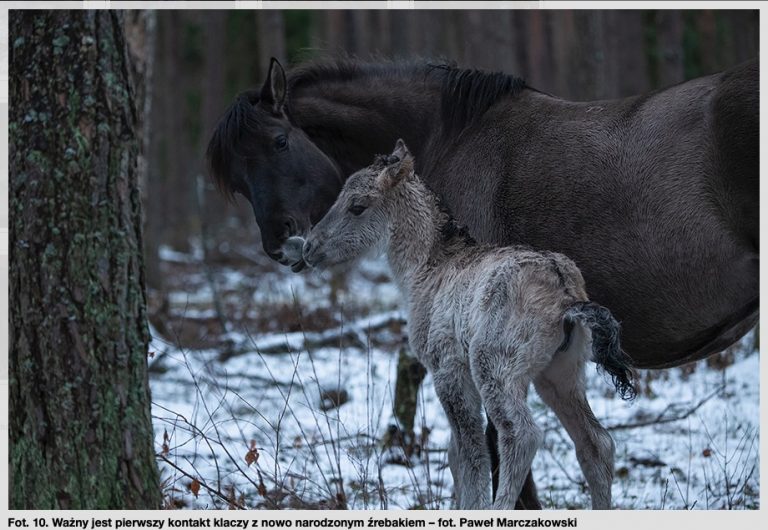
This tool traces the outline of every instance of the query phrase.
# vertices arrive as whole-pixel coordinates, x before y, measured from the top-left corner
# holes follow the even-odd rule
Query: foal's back
[[[587,300],[583,278],[575,264],[564,255],[550,252],[537,252],[525,247],[494,247],[482,245],[467,247],[441,262],[437,263],[424,275],[425,280],[412,292],[410,316],[413,322],[411,332],[417,340],[421,334],[424,345],[422,351],[428,350],[426,342],[450,334],[460,344],[463,356],[467,355],[471,345],[486,342],[513,345],[521,341],[534,341],[544,355],[541,360],[551,355],[564,340],[563,313],[576,302]]]

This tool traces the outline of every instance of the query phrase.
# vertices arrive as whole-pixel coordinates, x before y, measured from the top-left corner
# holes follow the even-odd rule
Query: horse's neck
[[[437,248],[443,244],[440,233],[440,227],[448,220],[448,216],[438,208],[436,198],[418,178],[408,177],[405,182],[401,183],[396,191],[397,195],[390,223],[390,230],[387,246],[387,256],[394,276],[398,284],[410,292],[415,280],[430,264],[430,258],[441,249]]]
[[[291,96],[290,110],[292,119],[310,138],[317,146],[337,163],[343,174],[348,175],[369,164],[374,154],[391,152],[397,138],[403,138],[413,152],[421,152],[431,133],[436,129],[440,102],[439,86],[435,82],[394,77],[390,79],[361,80],[325,82],[299,87]]]

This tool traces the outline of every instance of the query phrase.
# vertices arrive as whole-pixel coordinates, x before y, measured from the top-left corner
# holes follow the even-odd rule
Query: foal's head
[[[326,267],[353,261],[385,239],[387,235],[387,227],[395,206],[395,190],[401,182],[413,175],[414,160],[403,141],[399,139],[391,155],[378,155],[373,164],[356,172],[348,179],[336,201],[328,212],[312,230],[303,247],[304,262],[314,267]]]

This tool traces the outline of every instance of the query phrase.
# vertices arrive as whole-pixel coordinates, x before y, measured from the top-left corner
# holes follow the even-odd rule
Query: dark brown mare
[[[702,358],[730,346],[756,324],[758,316],[758,100],[758,61],[651,93],[617,100],[572,102],[541,93],[514,76],[422,64],[372,64],[339,60],[310,63],[292,70],[287,78],[280,64],[273,60],[263,90],[242,93],[219,122],[207,149],[212,175],[224,191],[242,194],[251,202],[267,254],[282,263],[301,269],[283,254],[282,245],[290,235],[305,234],[332,205],[346,177],[369,163],[375,153],[385,153],[402,136],[418,160],[416,171],[478,240],[506,245],[520,243],[565,254],[579,265],[594,301],[609,308],[623,325],[622,343],[638,368],[666,368]],[[539,506],[532,498],[525,506]]]

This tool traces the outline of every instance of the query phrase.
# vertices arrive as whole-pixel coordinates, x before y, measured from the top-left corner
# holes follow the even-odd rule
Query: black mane
[[[241,145],[241,138],[246,134],[255,130],[258,125],[253,105],[259,101],[259,92],[255,90],[250,90],[240,94],[225,112],[216,127],[207,148],[206,155],[209,173],[220,191],[230,199],[233,193],[230,166],[231,156],[244,154],[239,152]]]
[[[515,96],[527,86],[523,79],[502,73],[458,68],[450,64],[434,64],[424,61],[398,62],[389,61],[367,62],[349,58],[319,59],[296,67],[287,72],[288,96],[286,103],[286,112],[290,118],[291,99],[290,94],[305,86],[323,82],[371,79],[411,78],[416,82],[436,81],[440,83],[441,105],[440,109],[444,133],[457,134],[482,116],[496,102],[506,95]],[[253,107],[259,100],[259,90],[250,90],[240,94],[235,101],[225,112],[214,131],[206,153],[210,175],[220,190],[228,197],[232,197],[233,187],[230,162],[232,155],[243,155],[241,139],[258,128],[257,115]],[[421,90],[419,86],[414,86],[414,90]]]
[[[444,66],[433,66],[432,68],[442,70],[443,74],[441,90],[441,114],[444,125],[444,130],[448,132],[459,132],[479,118],[497,101],[505,95],[517,96],[526,86],[524,79],[516,77],[500,72],[484,72],[479,70],[461,69]]]
[[[289,92],[305,86],[324,81],[346,81],[363,78],[374,78],[411,77],[424,80],[437,79],[441,84],[441,115],[446,132],[459,132],[484,114],[493,104],[506,95],[516,96],[527,86],[524,79],[500,72],[486,72],[474,69],[461,69],[452,64],[436,64],[425,61],[395,62],[385,60],[373,63],[347,58],[322,59],[299,66],[291,71],[288,76]]]
[[[383,59],[377,62],[368,62],[346,57],[317,59],[294,67],[287,74],[289,92],[308,85],[326,81],[347,81],[364,78],[375,78],[382,79],[404,77],[419,73],[426,74],[426,63],[421,61],[394,61]]]

